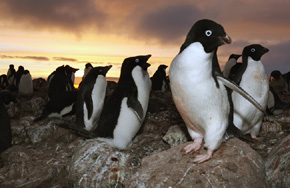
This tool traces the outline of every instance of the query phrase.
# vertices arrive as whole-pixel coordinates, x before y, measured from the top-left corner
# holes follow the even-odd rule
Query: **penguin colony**
[[[147,62],[152,55],[143,55],[125,58],[122,64],[119,80],[115,89],[110,96],[106,97],[107,82],[106,75],[112,66],[94,67],[89,63],[85,64],[84,74],[78,89],[74,89],[74,82],[76,69],[68,65],[59,67],[47,77],[48,89],[48,99],[40,117],[36,118],[35,123],[48,117],[61,117],[76,114],[76,122],[66,127],[90,136],[87,137],[95,137],[118,149],[126,149],[140,128],[145,118],[149,101],[150,90],[164,92],[171,89],[173,100],[186,125],[193,142],[182,148],[185,154],[193,151],[197,151],[201,148],[203,141],[207,150],[206,154],[197,155],[193,161],[199,163],[204,162],[212,158],[214,151],[218,149],[223,139],[229,135],[242,136],[249,133],[253,139],[257,139],[266,107],[268,113],[277,114],[290,106],[279,99],[278,94],[289,90],[289,72],[283,75],[278,71],[273,71],[269,81],[260,58],[270,50],[258,44],[246,46],[241,54],[232,54],[229,58],[222,73],[218,62],[217,51],[220,46],[231,43],[231,39],[221,25],[211,20],[204,19],[196,22],[189,31],[184,42],[181,46],[179,52],[171,63],[169,71],[169,80],[166,76],[166,65],[161,65],[150,79],[147,69],[151,65]],[[7,74],[0,76],[0,89],[17,90],[24,96],[31,96],[33,92],[33,83],[30,73],[21,66],[15,72],[14,65],[10,65]],[[0,153],[11,146],[11,132],[9,118],[5,108],[4,96],[0,100],[1,122],[0,127],[2,136]],[[36,80],[36,85],[41,84],[43,80]],[[242,62],[237,61],[242,56]]]

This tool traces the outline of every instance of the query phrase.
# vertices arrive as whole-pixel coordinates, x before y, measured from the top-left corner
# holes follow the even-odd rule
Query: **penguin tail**
[[[59,127],[71,130],[75,133],[80,136],[88,139],[95,138],[97,137],[97,135],[91,131],[88,131],[82,128],[78,128],[80,127],[75,123],[64,123],[60,124],[57,124],[58,127],[59,125]]]

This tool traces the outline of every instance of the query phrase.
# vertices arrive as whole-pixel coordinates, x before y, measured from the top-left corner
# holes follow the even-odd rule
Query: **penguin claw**
[[[202,138],[199,138],[195,139],[193,143],[189,144],[182,149],[184,152],[184,154],[188,154],[189,152],[194,151],[196,152],[197,151],[201,148]]]
[[[193,161],[194,163],[198,163],[199,164],[204,162],[207,161],[212,158],[213,152],[213,150],[208,150],[206,154],[202,155],[197,155]]]

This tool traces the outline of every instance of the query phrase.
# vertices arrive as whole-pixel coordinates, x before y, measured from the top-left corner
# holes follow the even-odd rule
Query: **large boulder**
[[[220,149],[215,152],[213,158],[210,160],[201,164],[194,164],[192,161],[196,154],[190,154],[184,155],[181,151],[186,144],[179,145],[168,150],[143,158],[141,167],[131,178],[128,182],[130,182],[128,187],[207,187],[258,187],[262,188],[267,186],[264,170],[264,162],[259,154],[249,147],[249,145],[236,138],[234,138],[221,145]],[[200,152],[206,152],[205,150]]]
[[[283,139],[278,145],[276,145],[269,155],[266,161],[265,166],[267,178],[269,186],[269,187],[278,188],[284,188],[289,187],[290,183],[290,175],[289,177],[290,171],[290,135],[289,135]]]

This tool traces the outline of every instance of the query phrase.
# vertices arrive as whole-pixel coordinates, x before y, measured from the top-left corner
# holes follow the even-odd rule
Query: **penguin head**
[[[78,69],[74,68],[68,65],[67,65],[64,67],[67,74],[70,73],[74,73],[80,69]]]
[[[25,75],[30,73],[29,70],[24,70],[23,74]]]
[[[100,67],[96,67],[91,70],[91,71],[95,71],[95,74],[100,75],[106,76],[107,73],[112,66],[113,65],[109,65],[109,66]]]
[[[94,67],[90,64],[92,63],[87,63],[85,66],[85,68],[92,68]]]
[[[282,75],[280,71],[276,70],[274,71],[272,71],[270,76],[271,80],[279,80]]]
[[[158,68],[158,69],[163,70],[165,71],[168,66],[164,65],[160,65]]]
[[[266,48],[259,44],[251,44],[253,45],[246,46],[243,50],[243,58],[251,57],[253,60],[258,61],[259,61],[264,54],[270,51]]]
[[[125,59],[124,60],[122,64],[121,71],[120,79],[124,77],[131,77],[131,73],[133,69],[137,66],[142,67],[140,68],[144,71],[147,71],[147,69],[150,65],[151,64],[147,63],[148,59],[152,56],[151,55],[147,55],[143,56],[139,55],[141,56],[129,57]]]
[[[14,69],[14,65],[12,64],[10,64],[9,67],[10,69]]]
[[[223,27],[219,24],[211,20],[205,19],[196,22],[192,27],[187,36],[185,41],[181,47],[180,52],[181,52],[192,43],[196,42],[200,42],[204,48],[205,52],[208,53],[215,51],[218,47],[224,44],[229,44],[231,43],[231,39],[225,32]]]
[[[23,72],[24,71],[24,67],[20,65],[18,68],[19,73],[20,72]]]
[[[228,60],[232,59],[239,60],[237,59],[243,55],[237,54],[231,54]]]

